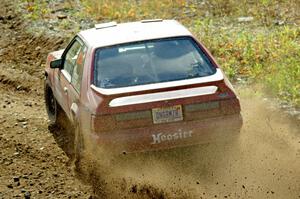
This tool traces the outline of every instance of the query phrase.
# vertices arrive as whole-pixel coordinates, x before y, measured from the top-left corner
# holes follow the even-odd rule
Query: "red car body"
[[[46,86],[52,93],[55,99],[71,123],[79,129],[85,140],[104,147],[121,152],[145,151],[177,147],[213,141],[219,136],[228,137],[233,134],[238,134],[242,125],[241,110],[239,100],[232,86],[225,76],[212,56],[208,51],[190,32],[177,22],[172,20],[156,20],[119,24],[102,24],[95,28],[80,32],[71,42],[65,50],[53,52],[48,55],[46,67]],[[194,41],[207,57],[212,65],[216,70],[215,74],[209,76],[176,81],[117,88],[101,88],[95,85],[94,80],[95,53],[97,49],[109,46],[133,42],[172,37],[188,37]],[[79,53],[76,58],[76,64],[81,64],[83,70],[77,74],[81,77],[73,81],[73,75],[67,73],[63,67],[69,49],[76,41],[83,45],[81,54]],[[156,115],[160,117],[160,120],[155,119]],[[169,122],[168,116],[172,117]]]

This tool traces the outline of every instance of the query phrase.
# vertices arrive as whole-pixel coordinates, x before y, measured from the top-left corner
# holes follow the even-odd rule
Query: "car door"
[[[86,55],[87,49],[86,45],[78,38],[77,41],[80,43],[81,47],[77,55],[77,58],[75,63],[73,69],[71,77],[71,81],[70,85],[68,89],[69,103],[71,116],[73,120],[77,117],[79,112],[80,106],[80,93],[82,82],[82,76],[84,67],[84,63]]]
[[[58,100],[61,106],[68,116],[70,117],[70,97],[69,92],[71,84],[71,79],[74,68],[75,67],[78,55],[81,50],[82,46],[80,42],[75,37],[66,49],[62,56],[63,61],[63,65],[61,70],[60,70],[58,74],[59,84],[58,88],[59,87],[57,92],[59,96],[57,100]]]

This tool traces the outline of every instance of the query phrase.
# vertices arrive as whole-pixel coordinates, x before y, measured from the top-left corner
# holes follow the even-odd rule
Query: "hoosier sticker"
[[[166,141],[170,141],[175,140],[188,138],[192,137],[193,130],[186,131],[182,131],[180,128],[177,132],[173,133],[162,133],[152,134],[152,136],[153,142],[150,144],[158,144]]]

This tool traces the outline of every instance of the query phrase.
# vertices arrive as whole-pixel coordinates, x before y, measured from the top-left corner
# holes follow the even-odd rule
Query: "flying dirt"
[[[55,36],[35,35],[23,32],[25,25],[23,21],[15,12],[10,2],[4,1],[0,13],[0,188],[0,198],[24,197],[29,198],[292,198],[300,198],[300,123],[298,119],[279,109],[275,102],[254,89],[247,86],[235,85],[241,100],[243,123],[243,127],[240,134],[236,139],[217,142],[192,147],[169,150],[135,154],[123,154],[115,158],[107,157],[108,161],[102,162],[106,157],[99,156],[95,153],[88,155],[80,170],[75,168],[72,157],[68,157],[68,148],[69,141],[58,130],[51,133],[48,129],[48,120],[43,99],[43,66],[47,53],[64,47],[65,42],[62,38]]]
[[[253,96],[255,92],[246,88],[239,88],[242,101],[244,125],[240,135],[236,140],[212,143],[204,145],[161,152],[155,152],[139,154],[129,154],[112,161],[110,167],[104,171],[94,166],[89,168],[100,181],[92,181],[95,187],[106,187],[95,192],[102,197],[106,196],[117,198],[121,196],[131,198],[222,198],[298,198],[300,191],[300,181],[299,158],[300,154],[299,143],[299,124],[276,107],[274,103],[262,98]],[[94,156],[93,165],[97,165],[97,158],[100,163],[104,156]]]

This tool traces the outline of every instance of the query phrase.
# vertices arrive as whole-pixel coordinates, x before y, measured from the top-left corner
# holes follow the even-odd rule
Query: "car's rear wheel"
[[[82,157],[83,149],[83,137],[80,131],[79,125],[77,123],[74,128],[75,137],[74,140],[74,154],[75,164],[76,168],[80,169],[80,165]]]
[[[75,167],[75,172],[77,176],[77,178],[81,179],[82,181],[89,184],[95,174],[95,170],[96,166],[95,161],[91,158],[89,153],[85,146],[84,137],[81,132],[79,124],[75,124],[74,131],[74,153],[73,160]]]

